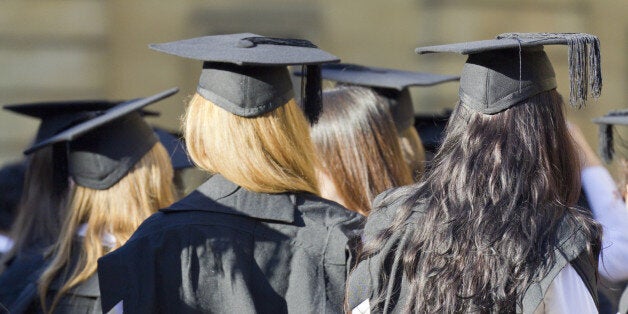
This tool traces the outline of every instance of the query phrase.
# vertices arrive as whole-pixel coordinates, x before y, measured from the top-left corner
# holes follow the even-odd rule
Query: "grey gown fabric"
[[[421,216],[423,215],[422,208],[415,208],[410,216],[406,221],[403,232],[397,232],[386,241],[381,250],[374,255],[360,262],[351,273],[347,282],[347,303],[349,310],[353,309],[368,299],[371,307],[371,313],[399,313],[404,309],[409,283],[403,274],[400,260],[402,251],[395,248],[409,239],[405,235],[420,227]],[[567,264],[571,264],[580,276],[587,287],[597,305],[596,273],[597,265],[590,263],[597,260],[597,256],[591,260],[585,250],[587,243],[583,235],[577,230],[572,230],[564,222],[559,228],[559,245],[553,253],[555,258],[555,264],[546,276],[537,281],[521,296],[522,306],[516,309],[516,313],[532,313],[542,301],[547,290],[552,281]],[[367,242],[373,239],[382,231],[391,225],[398,209],[402,206],[403,200],[396,200],[385,207],[377,206],[394,190],[390,190],[379,195],[374,201],[374,210],[368,218],[365,226],[363,240]],[[389,275],[391,279],[387,287],[381,287],[380,275],[384,272]],[[376,299],[377,291],[385,291],[383,299]]]
[[[124,313],[341,313],[346,277],[351,251],[348,244],[358,236],[363,224],[363,216],[347,210],[337,204],[306,193],[288,194],[267,194],[251,192],[238,186],[219,175],[215,175],[195,191],[180,201],[148,218],[125,245],[99,260],[99,274],[103,308],[105,312],[123,300]]]

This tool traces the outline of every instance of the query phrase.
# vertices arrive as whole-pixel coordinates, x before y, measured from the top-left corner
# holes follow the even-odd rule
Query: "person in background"
[[[420,136],[415,128],[415,116],[413,102],[410,94],[409,87],[414,86],[426,87],[459,80],[458,76],[443,75],[424,72],[414,72],[344,63],[338,64],[323,64],[322,69],[322,77],[327,80],[334,81],[341,85],[355,85],[371,89],[387,101],[389,110],[395,125],[403,157],[410,169],[414,180],[420,180],[425,169],[426,155]]]
[[[21,161],[19,162],[14,162],[4,165],[0,170],[0,194],[0,261],[2,260],[2,256],[10,250],[13,245],[13,241],[9,234],[17,213],[18,204],[21,197],[26,167],[25,162]]]
[[[318,120],[311,128],[311,134],[318,158],[321,164],[319,171],[319,187],[322,197],[335,201],[347,208],[366,216],[370,213],[373,198],[380,193],[391,188],[413,183],[412,175],[402,155],[395,126],[389,111],[388,101],[369,89],[355,86],[341,86],[323,92],[323,110]]]
[[[168,155],[149,125],[143,119],[138,109],[175,93],[176,89],[149,97],[126,102],[107,110],[90,113],[88,118],[50,137],[42,139],[26,150],[25,155],[53,146],[65,146],[67,171],[72,188],[67,200],[62,226],[51,249],[44,252],[45,266],[37,272],[41,276],[30,282],[8,308],[10,312],[81,313],[99,311],[100,306],[96,272],[96,260],[105,253],[121,245],[144,219],[159,208],[175,202],[172,184],[172,169]]]
[[[175,55],[204,61],[197,90],[191,99],[184,118],[184,134],[188,151],[195,164],[214,176],[185,198],[147,219],[124,246],[100,258],[98,267],[103,313],[121,304],[125,313],[166,313],[189,312],[235,313],[336,312],[341,310],[350,255],[349,244],[361,227],[361,216],[319,196],[315,168],[317,164],[306,117],[314,123],[320,110],[321,85],[319,64],[338,61],[336,57],[303,40],[265,37],[249,33],[202,37],[167,43],[150,45],[152,49]],[[305,65],[307,70],[302,112],[297,105],[287,65]]]
[[[581,176],[583,189],[589,206],[595,219],[603,225],[602,249],[598,265],[599,274],[607,281],[608,286],[620,286],[615,289],[607,289],[603,286],[601,291],[605,292],[612,308],[608,312],[616,313],[617,302],[621,296],[621,291],[626,290],[624,294],[628,295],[628,290],[624,287],[628,277],[628,209],[626,205],[626,188],[625,180],[619,188],[608,171],[603,165],[599,157],[588,144],[578,126],[571,124],[570,131],[580,151],[580,158],[582,167]],[[600,152],[605,162],[610,162],[614,156],[614,125],[628,125],[628,109],[611,111],[607,115],[592,120],[600,126]],[[618,309],[622,313],[626,313],[628,309],[628,302]],[[626,173],[620,173],[619,178],[626,179]],[[619,163],[625,163],[622,157]]]
[[[10,235],[13,242],[12,248],[3,257],[0,264],[0,303],[9,309],[29,282],[35,281],[39,276],[38,272],[44,264],[43,252],[51,246],[59,235],[65,211],[65,200],[72,187],[68,185],[65,148],[59,145],[54,145],[39,150],[28,155],[25,162],[26,169],[15,221],[11,228]],[[23,104],[7,105],[3,109],[41,120],[34,141],[39,142],[54,135],[75,124],[85,120],[96,113],[113,107],[116,103],[102,100],[74,100],[70,101],[40,102]]]
[[[445,138],[423,182],[383,193],[375,201],[375,208],[365,227],[365,244],[359,263],[350,276],[347,294],[348,309],[355,313],[374,312],[445,312],[596,313],[596,274],[601,228],[587,213],[576,207],[580,189],[579,165],[576,150],[567,128],[552,66],[542,47],[548,44],[567,44],[571,55],[580,57],[571,59],[573,94],[569,103],[577,107],[584,105],[590,87],[595,98],[600,94],[599,39],[589,34],[510,33],[491,40],[417,48],[417,53],[440,52],[457,52],[469,55],[462,71],[459,93],[460,99],[448,123]]]

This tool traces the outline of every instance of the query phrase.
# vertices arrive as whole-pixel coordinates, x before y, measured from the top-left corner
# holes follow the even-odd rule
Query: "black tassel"
[[[599,129],[598,135],[599,147],[599,153],[602,158],[606,163],[610,163],[613,157],[614,153],[613,136],[613,132],[612,125],[608,124],[600,124]]]
[[[600,96],[602,87],[601,64],[600,46],[599,39],[595,36],[583,33],[507,33],[496,36],[499,39],[505,38],[516,39],[522,41],[532,40],[555,39],[566,39],[568,48],[568,57],[570,81],[570,93],[569,102],[571,106],[578,108],[584,107],[589,93],[589,88],[591,89],[590,94],[596,99]]]
[[[68,169],[68,150],[67,143],[57,143],[52,146],[53,165],[54,165],[52,177],[53,181],[53,192],[55,196],[63,197],[68,188],[68,178],[69,174]]]
[[[303,111],[304,111],[306,117],[312,126],[314,124],[318,121],[318,118],[323,109],[322,100],[322,71],[320,65],[307,65],[305,70],[306,72],[304,77],[306,81],[305,84],[305,92],[302,96]]]
[[[278,38],[268,37],[248,37],[240,40],[245,41],[255,46],[259,44],[275,45],[286,46],[300,47],[313,48],[319,48],[311,42],[307,40],[301,39]]]

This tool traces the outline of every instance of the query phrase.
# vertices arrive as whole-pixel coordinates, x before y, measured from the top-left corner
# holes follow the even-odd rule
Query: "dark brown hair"
[[[391,200],[400,198],[406,201],[398,210],[395,222],[372,242],[366,244],[362,258],[375,254],[387,238],[406,231],[407,242],[401,244],[403,273],[409,285],[405,310],[417,312],[514,312],[522,294],[532,282],[541,278],[550,270],[554,262],[552,252],[558,244],[557,234],[558,226],[562,221],[579,228],[590,241],[588,251],[592,260],[601,235],[600,226],[575,206],[580,190],[579,162],[564,119],[561,97],[554,89],[532,97],[516,106],[495,115],[483,115],[467,108],[460,102],[448,123],[445,140],[436,155],[423,183],[400,189],[392,193],[382,205],[390,204]],[[419,205],[424,213],[417,222],[420,228],[410,230],[403,227],[413,209]],[[382,278],[385,283],[389,277],[385,273]]]
[[[385,100],[372,91],[363,87],[342,86],[323,92],[323,111],[318,121],[312,128],[312,138],[324,172],[332,181],[345,206],[366,216],[371,211],[371,203],[375,196],[384,191],[394,187],[413,183],[410,170],[404,161],[399,144],[396,129]]]

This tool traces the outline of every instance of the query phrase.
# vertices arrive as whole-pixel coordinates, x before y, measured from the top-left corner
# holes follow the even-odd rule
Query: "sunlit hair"
[[[420,180],[423,176],[425,169],[426,155],[425,150],[418,133],[413,125],[398,133],[402,153],[405,161],[408,165],[415,181]]]
[[[308,123],[294,100],[290,100],[288,103],[260,116],[248,118],[235,115],[217,106],[196,93],[191,99],[184,118],[184,132],[188,151],[191,158],[199,167],[211,173],[218,173],[238,185],[248,190],[263,193],[281,193],[291,191],[301,191],[319,195],[314,167],[316,160],[310,138]]]
[[[33,153],[28,158],[22,195],[18,206],[16,219],[11,230],[10,235],[14,242],[12,249],[3,256],[3,261],[7,261],[20,254],[30,250],[40,251],[53,244],[60,231],[64,209],[64,201],[67,191],[55,191],[53,156],[53,147],[47,147]]]
[[[125,177],[106,190],[97,190],[77,185],[69,201],[68,213],[57,242],[52,249],[52,261],[42,274],[39,283],[39,291],[44,308],[52,312],[61,298],[68,290],[84,281],[94,274],[97,268],[97,259],[125,243],[143,220],[159,209],[174,203],[173,172],[168,154],[161,143],[156,143],[135,165]],[[66,274],[70,275],[56,295],[52,296],[48,295],[48,289],[53,279]],[[73,269],[68,269],[73,250],[80,250],[80,257]],[[78,237],[77,232],[82,224],[86,224],[86,232],[84,237]],[[112,236],[113,243],[103,243],[106,236]],[[76,247],[78,238],[81,242],[81,247]]]
[[[375,196],[384,191],[394,187],[413,183],[410,170],[405,162],[400,148],[396,129],[385,100],[372,91],[363,87],[340,86],[323,93],[323,110],[318,122],[311,128],[312,137],[322,169],[335,187],[340,199],[333,199],[348,208],[367,216],[371,210],[371,203]]]
[[[529,98],[520,104],[495,115],[484,115],[466,108],[463,103],[457,106],[447,127],[446,136],[428,171],[424,182],[395,191],[383,201],[384,206],[395,200],[403,200],[393,224],[365,246],[362,258],[375,254],[388,238],[402,236],[408,240],[400,245],[403,275],[409,284],[404,310],[416,312],[514,312],[522,294],[531,283],[544,277],[554,264],[553,251],[558,244],[557,228],[562,221],[580,230],[591,242],[586,249],[593,264],[601,235],[601,227],[575,205],[580,189],[579,163],[575,149],[564,120],[561,97],[554,89]],[[425,213],[416,221],[418,228],[408,229],[403,227],[415,207]],[[374,306],[381,306],[385,291],[377,291],[378,297]],[[387,287],[388,275],[383,271],[381,287]]]

